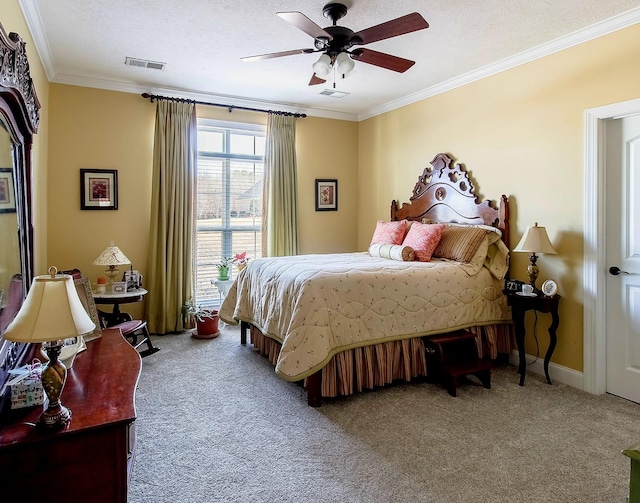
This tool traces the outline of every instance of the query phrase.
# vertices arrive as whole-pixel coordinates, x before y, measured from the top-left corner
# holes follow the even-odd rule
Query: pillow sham
[[[413,261],[415,257],[415,251],[409,246],[375,243],[370,246],[368,251],[370,256],[384,258],[399,261]]]
[[[483,226],[463,225],[458,225],[446,224],[440,240],[436,248],[433,253],[434,257],[450,259],[455,261],[469,263],[474,257],[478,249],[483,242],[488,233],[492,231]]]
[[[418,222],[414,222],[407,233],[403,241],[403,246],[408,246],[414,249],[415,255],[415,260],[426,262],[430,261],[433,253],[437,246],[442,236],[446,226],[443,224],[423,224]]]
[[[378,243],[385,244],[401,245],[406,233],[406,221],[403,220],[386,222],[379,219],[370,244],[374,244]]]
[[[505,243],[499,239],[490,245],[489,245],[484,263],[484,267],[488,269],[494,277],[501,280],[504,279],[509,268],[509,250]]]

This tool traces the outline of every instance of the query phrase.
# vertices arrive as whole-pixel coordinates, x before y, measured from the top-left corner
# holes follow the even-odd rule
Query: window
[[[265,141],[264,126],[198,119],[197,195],[196,199],[195,296],[198,303],[207,306],[219,305],[221,293],[212,281],[217,279],[217,265],[223,257],[232,257],[237,253],[247,252],[248,258],[262,257],[261,243],[262,194]],[[231,278],[237,272],[232,269]]]

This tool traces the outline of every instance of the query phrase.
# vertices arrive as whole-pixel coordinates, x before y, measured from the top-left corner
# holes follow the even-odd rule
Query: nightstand
[[[525,296],[512,292],[504,292],[512,309],[512,316],[514,324],[514,331],[519,354],[519,361],[518,372],[520,375],[520,386],[524,385],[526,370],[525,347],[525,313],[530,310],[534,310],[538,312],[551,314],[552,321],[549,327],[550,342],[544,360],[544,371],[548,383],[552,384],[548,370],[549,362],[555,349],[557,342],[556,332],[559,325],[558,305],[561,297],[557,294],[551,297],[544,296],[540,294],[533,296]]]

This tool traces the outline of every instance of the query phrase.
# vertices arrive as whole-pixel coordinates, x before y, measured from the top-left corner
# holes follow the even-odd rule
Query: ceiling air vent
[[[319,94],[328,96],[336,98],[342,98],[348,95],[349,95],[349,93],[335,90],[331,89],[326,89],[319,93]]]
[[[166,63],[150,61],[137,58],[126,57],[125,62],[126,65],[144,68],[154,69],[159,70],[163,70],[166,65]]]

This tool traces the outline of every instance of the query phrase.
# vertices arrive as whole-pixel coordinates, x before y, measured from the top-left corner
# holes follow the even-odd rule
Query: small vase
[[[225,281],[229,279],[229,267],[227,266],[219,266],[218,269],[218,279],[221,281]]]

